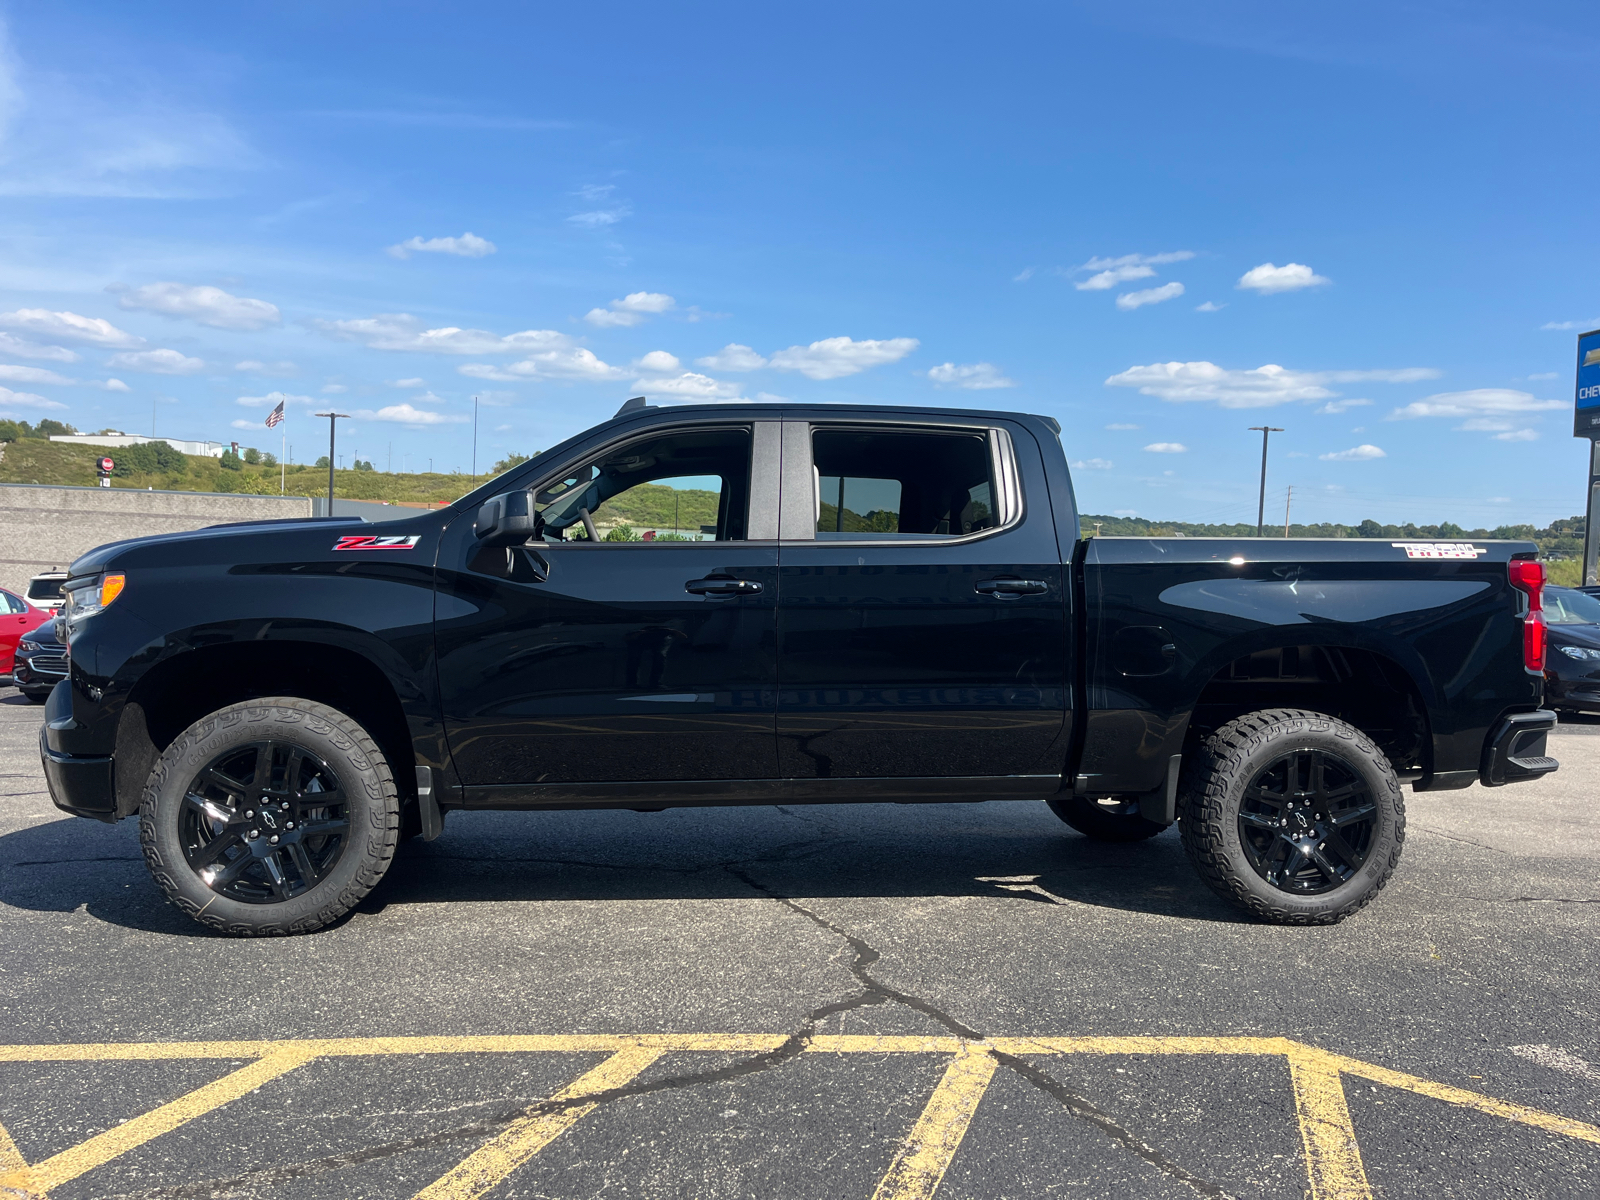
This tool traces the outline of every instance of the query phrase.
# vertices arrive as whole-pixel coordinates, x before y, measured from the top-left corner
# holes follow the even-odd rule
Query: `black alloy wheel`
[[[316,886],[335,866],[349,842],[350,822],[346,797],[335,772],[325,761],[293,742],[265,740],[229,749],[202,768],[187,786],[178,828],[185,860],[206,886],[219,895],[245,903],[270,904],[294,898]]]
[[[1295,749],[1260,769],[1246,789],[1238,815],[1239,835],[1249,863],[1268,884],[1292,895],[1309,896],[1333,890],[1349,880],[1364,866],[1379,816],[1370,786],[1358,770],[1338,756],[1318,749]]]
[[[227,706],[196,721],[163,750],[145,785],[140,812],[140,843],[155,883],[175,906],[211,929],[237,936],[281,936],[319,929],[349,913],[379,882],[391,863],[401,831],[400,793],[384,752],[358,722],[329,706],[296,697],[268,697]]]

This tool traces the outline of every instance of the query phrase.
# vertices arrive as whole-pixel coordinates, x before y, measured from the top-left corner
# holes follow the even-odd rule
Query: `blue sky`
[[[277,447],[260,423],[276,393],[289,396],[287,433],[300,462],[324,452],[327,405],[354,414],[340,447],[385,466],[470,469],[473,395],[480,396],[479,471],[509,450],[534,451],[610,415],[626,396],[827,399],[1030,410],[1059,418],[1084,510],[1192,520],[1254,520],[1260,423],[1275,425],[1268,511],[1279,518],[1291,484],[1296,520],[1539,521],[1583,511],[1585,449],[1569,435],[1575,333],[1600,323],[1595,186],[1600,13],[1592,4],[1125,3],[832,5],[100,4],[0,5],[0,414],[123,429]]]

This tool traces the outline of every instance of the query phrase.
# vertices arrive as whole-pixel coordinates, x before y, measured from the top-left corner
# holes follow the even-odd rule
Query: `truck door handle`
[[[685,584],[685,590],[693,594],[708,596],[728,596],[751,595],[761,592],[763,585],[754,581],[734,578],[730,576],[712,576],[706,578],[690,581]]]
[[[999,578],[977,582],[973,589],[978,593],[1004,599],[1027,595],[1043,594],[1049,591],[1049,585],[1043,581],[1008,578]]]

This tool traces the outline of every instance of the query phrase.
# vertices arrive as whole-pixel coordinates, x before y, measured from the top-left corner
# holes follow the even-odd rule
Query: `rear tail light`
[[[1531,672],[1543,673],[1546,650],[1546,625],[1542,610],[1542,591],[1545,581],[1543,564],[1533,560],[1513,560],[1507,565],[1511,585],[1528,596],[1528,609],[1523,618],[1523,652],[1525,668]]]

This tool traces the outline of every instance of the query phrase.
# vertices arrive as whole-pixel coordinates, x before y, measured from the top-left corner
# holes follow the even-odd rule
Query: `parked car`
[[[18,643],[13,670],[13,684],[28,698],[37,703],[43,703],[54,686],[67,677],[69,668],[69,647],[57,638],[54,619],[49,619],[25,634]]]
[[[66,572],[49,572],[36,575],[31,579],[27,591],[27,599],[32,605],[43,610],[52,611],[60,608],[64,599],[61,587],[68,577]]]
[[[1547,706],[1559,712],[1600,712],[1600,598],[1582,589],[1550,586],[1545,592],[1545,615],[1549,628],[1549,649],[1545,673]]]
[[[11,676],[13,671],[15,654],[19,640],[26,634],[52,619],[52,614],[29,605],[23,598],[5,589],[0,589],[0,679]]]
[[[136,814],[153,880],[183,910],[220,932],[256,936],[316,930],[348,911],[381,879],[404,833],[436,837],[448,809],[662,808],[677,805],[1034,800],[1089,837],[1134,842],[1177,823],[1192,864],[1211,888],[1267,922],[1337,922],[1375,897],[1401,858],[1405,784],[1429,792],[1533,780],[1558,768],[1545,753],[1543,575],[1532,541],[1081,538],[1067,461],[1054,420],[1021,414],[886,406],[712,405],[654,408],[640,401],[439,510],[377,525],[341,517],[227,526],[105,545],[72,563],[63,620],[71,646],[71,678],[51,691],[40,744],[56,806],[108,822]],[[601,541],[597,531],[672,483],[719,492],[711,540]]]

